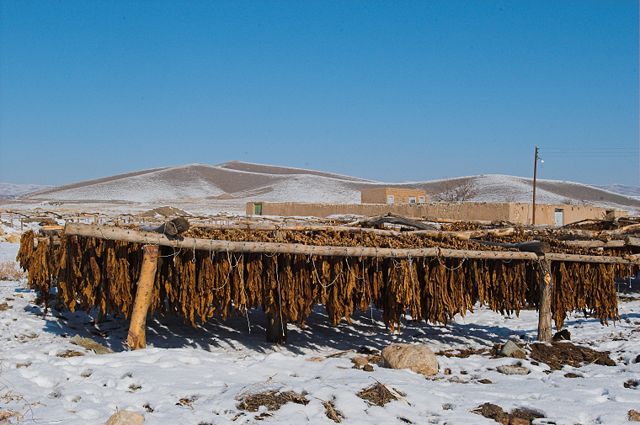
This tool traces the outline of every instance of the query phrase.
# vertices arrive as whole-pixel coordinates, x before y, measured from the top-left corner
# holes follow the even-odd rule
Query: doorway
[[[564,210],[562,209],[555,209],[554,216],[555,222],[555,226],[560,227],[564,225]]]

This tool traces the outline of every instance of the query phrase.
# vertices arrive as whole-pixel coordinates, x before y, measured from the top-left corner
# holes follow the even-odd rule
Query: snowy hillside
[[[608,191],[626,196],[632,197],[640,199],[640,186],[629,185],[617,184],[612,184],[614,185],[601,186],[601,188]]]
[[[435,199],[439,199],[439,195],[465,185],[472,188],[467,197],[458,200],[485,202],[531,202],[531,179],[505,175],[485,175],[419,182],[395,183],[376,182],[352,177],[318,171],[234,161],[219,165],[191,164],[183,166],[146,170],[92,180],[40,191],[28,195],[27,199],[45,201],[123,201],[136,203],[204,201],[211,205],[223,201],[241,205],[248,201],[256,200],[278,202],[359,203],[361,188],[380,186],[415,187],[423,188]],[[586,203],[624,209],[640,209],[640,200],[599,188],[578,183],[548,180],[538,180],[537,198],[539,203],[573,204]]]
[[[24,184],[4,183],[0,182],[0,199],[6,199],[13,198],[37,191],[41,190],[47,187],[47,186],[31,184]]]

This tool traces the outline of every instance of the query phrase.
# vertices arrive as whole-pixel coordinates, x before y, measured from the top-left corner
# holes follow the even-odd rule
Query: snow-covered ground
[[[398,336],[385,331],[378,311],[370,311],[356,317],[352,323],[330,328],[323,309],[319,307],[304,330],[290,324],[288,346],[271,346],[264,341],[263,317],[260,312],[195,329],[164,317],[151,322],[147,331],[148,349],[127,352],[122,345],[127,333],[127,321],[110,318],[96,326],[85,312],[63,313],[53,310],[44,317],[42,309],[34,304],[35,294],[24,287],[24,282],[0,281],[0,305],[6,302],[9,308],[0,311],[0,410],[18,413],[8,423],[43,424],[102,424],[119,408],[143,413],[146,424],[227,424],[270,423],[295,424],[303,423],[334,424],[325,414],[323,401],[332,401],[346,424],[497,424],[470,411],[488,401],[507,409],[527,407],[543,411],[546,418],[535,423],[578,424],[625,424],[628,409],[640,409],[640,388],[625,388],[624,383],[640,379],[640,363],[634,362],[640,351],[640,299],[620,303],[621,321],[603,328],[598,321],[578,314],[566,322],[574,342],[610,352],[616,366],[587,365],[576,369],[565,366],[562,370],[552,372],[546,364],[520,360],[532,372],[525,376],[502,375],[495,367],[520,361],[512,358],[493,358],[486,354],[462,358],[438,356],[441,373],[430,379],[406,370],[395,370],[374,366],[373,373],[352,368],[351,360],[363,346],[378,350],[391,342],[416,342],[428,344],[435,352],[452,349],[489,348],[512,337],[526,344],[536,337],[537,312],[524,310],[519,317],[504,317],[482,308],[446,327],[407,323]],[[288,403],[277,411],[249,413],[238,408],[240,396],[272,389],[306,393],[307,405]],[[378,381],[407,395],[382,407],[369,405],[355,394]],[[97,355],[69,342],[75,334],[91,338],[115,350],[112,354]],[[16,256],[17,244],[0,243],[0,261]],[[73,357],[59,357],[68,349],[84,354]],[[577,373],[579,378],[564,377],[569,372]]]

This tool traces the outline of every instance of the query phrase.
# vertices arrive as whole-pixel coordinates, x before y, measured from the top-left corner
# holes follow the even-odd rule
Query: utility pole
[[[533,186],[532,207],[532,225],[535,226],[536,208],[536,189],[537,169],[537,165],[539,157],[539,149],[537,145],[535,146],[534,157],[533,182]]]

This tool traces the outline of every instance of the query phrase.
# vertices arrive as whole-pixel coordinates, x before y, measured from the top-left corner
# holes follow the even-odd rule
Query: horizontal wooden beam
[[[534,252],[462,250],[434,247],[400,249],[396,248],[319,246],[287,243],[230,241],[187,238],[181,240],[169,239],[163,234],[119,227],[77,223],[68,223],[65,227],[65,234],[131,242],[145,244],[152,244],[190,250],[199,250],[219,252],[233,252],[275,254],[288,254],[326,256],[362,257],[385,258],[433,257],[502,260],[523,260],[536,261],[540,258]],[[594,256],[550,253],[545,255],[547,259],[553,261],[570,261],[600,263],[614,263],[627,264],[634,261],[619,257]],[[640,263],[640,258],[635,262]]]
[[[626,246],[626,241],[622,239],[616,239],[605,241],[596,239],[594,240],[568,240],[562,241],[563,244],[569,246],[573,247],[588,248],[618,248]]]
[[[550,261],[565,262],[579,262],[590,263],[613,264],[633,264],[640,265],[640,258],[634,258],[630,256],[626,257],[587,255],[576,254],[554,253],[546,253],[544,258]]]

